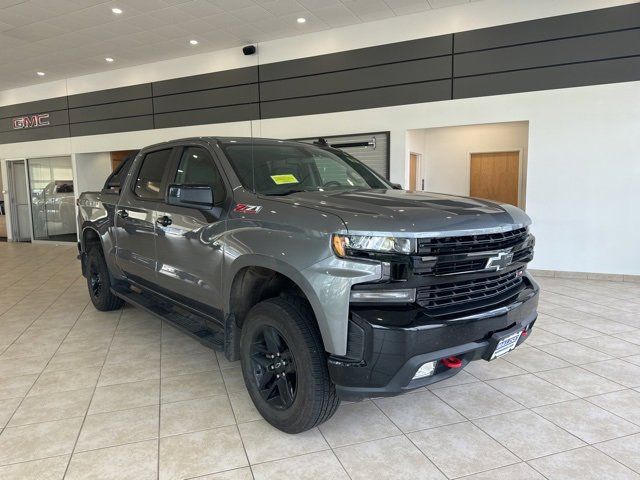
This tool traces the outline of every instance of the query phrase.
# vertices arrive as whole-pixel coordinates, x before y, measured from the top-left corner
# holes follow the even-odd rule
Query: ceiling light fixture
[[[38,76],[45,76],[45,72],[39,71],[37,72],[36,72]]]
[[[306,18],[302,17],[298,18],[297,19],[297,23],[302,24],[306,22]]]
[[[114,62],[114,59],[110,57],[107,57],[106,56],[105,61],[110,62],[108,63]]]
[[[199,42],[197,40],[193,39],[188,42],[192,45],[198,45]]]
[[[112,13],[118,15],[123,13],[123,10],[119,8],[112,8]]]

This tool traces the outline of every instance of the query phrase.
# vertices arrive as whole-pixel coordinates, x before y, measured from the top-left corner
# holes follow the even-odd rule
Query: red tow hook
[[[462,366],[462,359],[459,358],[454,356],[443,358],[442,357],[441,361],[444,366],[448,368],[461,368]]]

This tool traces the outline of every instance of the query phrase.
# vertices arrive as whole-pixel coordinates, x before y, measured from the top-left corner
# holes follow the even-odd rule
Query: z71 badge
[[[243,204],[237,204],[235,208],[234,207],[234,212],[242,213],[255,214],[259,212],[262,208],[262,206],[251,205]]]

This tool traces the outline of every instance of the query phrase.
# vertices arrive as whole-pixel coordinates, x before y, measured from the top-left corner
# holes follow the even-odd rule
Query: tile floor
[[[285,435],[266,424],[255,411],[244,388],[239,368],[161,321],[129,306],[112,313],[99,313],[90,305],[73,247],[0,243],[0,479],[205,479],[404,479],[640,479],[640,284],[540,277],[543,290],[536,330],[524,346],[493,363],[475,362],[451,380],[402,396],[342,405],[332,421],[298,436]]]

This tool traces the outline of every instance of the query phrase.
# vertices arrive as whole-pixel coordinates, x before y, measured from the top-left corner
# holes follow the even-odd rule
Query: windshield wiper
[[[280,191],[263,193],[263,195],[272,196],[286,196],[291,194],[305,192],[309,190],[299,189],[290,189],[288,190]]]

